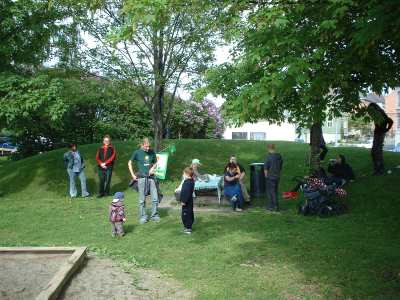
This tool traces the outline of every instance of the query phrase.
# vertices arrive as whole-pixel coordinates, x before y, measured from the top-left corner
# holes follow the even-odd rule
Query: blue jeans
[[[147,220],[147,216],[145,206],[145,196],[146,198],[145,192],[146,180],[148,181],[150,192],[152,202],[151,219],[159,218],[158,213],[158,194],[157,190],[156,185],[153,179],[139,178],[138,181],[139,203],[139,217],[141,221],[143,221]]]
[[[77,195],[77,190],[75,181],[76,177],[79,177],[81,185],[82,195],[82,197],[86,197],[90,195],[89,194],[87,190],[86,181],[86,177],[83,169],[79,172],[75,172],[71,169],[67,169],[67,172],[69,176],[69,192],[71,197],[76,197]]]
[[[241,189],[239,183],[237,183],[233,185],[229,185],[225,184],[224,187],[224,194],[230,201],[232,205],[233,209],[240,208],[242,208],[244,200]],[[236,199],[236,201],[232,201],[232,199],[235,195]]]

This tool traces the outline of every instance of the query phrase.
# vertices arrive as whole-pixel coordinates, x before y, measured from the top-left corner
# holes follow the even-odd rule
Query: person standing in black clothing
[[[268,155],[266,158],[264,165],[264,172],[266,179],[266,188],[267,196],[269,200],[267,204],[267,210],[272,211],[279,211],[278,194],[278,189],[280,178],[283,162],[282,158],[280,154],[275,152],[275,145],[271,143],[268,147]]]
[[[97,197],[100,198],[110,194],[110,186],[113,168],[114,163],[116,158],[116,153],[115,149],[111,143],[110,135],[105,135],[103,139],[103,144],[97,151],[96,156],[96,160],[98,165],[99,183],[99,193]]]
[[[393,124],[393,120],[389,117],[387,115],[384,110],[375,103],[370,103],[368,106],[368,112],[374,122],[375,127],[374,131],[373,146],[372,144],[371,154],[373,163],[374,171],[373,175],[382,175],[384,172],[383,147],[385,137],[386,133],[390,130]]]
[[[326,143],[324,139],[323,134],[321,134],[320,147],[321,150],[320,155],[320,161],[324,161],[325,158],[328,152],[328,147],[327,149]]]
[[[182,207],[182,212],[181,216],[182,218],[182,222],[184,226],[184,233],[188,234],[192,234],[192,226],[194,221],[193,202],[193,197],[194,187],[195,183],[193,179],[193,169],[189,167],[184,169],[183,174],[184,180],[181,191],[180,196],[180,200]]]

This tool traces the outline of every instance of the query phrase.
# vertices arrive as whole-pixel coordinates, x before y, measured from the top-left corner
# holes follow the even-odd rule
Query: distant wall
[[[240,127],[227,127],[223,135],[223,139],[235,139],[258,140],[271,140],[290,141],[294,141],[297,137],[295,125],[286,122],[279,125],[275,124],[271,124],[267,122],[259,122],[255,123],[247,123]]]

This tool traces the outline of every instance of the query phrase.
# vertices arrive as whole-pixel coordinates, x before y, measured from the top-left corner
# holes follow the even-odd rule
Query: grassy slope
[[[150,223],[140,227],[137,221],[137,194],[128,190],[126,202],[128,214],[127,234],[123,239],[111,239],[107,216],[107,207],[110,199],[75,200],[71,202],[66,196],[66,176],[62,162],[62,150],[52,152],[0,166],[0,245],[86,245],[94,249],[118,256],[123,259],[136,261],[143,266],[155,268],[184,282],[187,287],[196,291],[199,299],[287,299],[344,298],[362,299],[393,298],[400,295],[399,199],[400,169],[393,169],[393,174],[377,178],[371,176],[369,152],[363,149],[340,149],[348,158],[359,177],[348,189],[351,213],[335,218],[324,219],[300,217],[296,213],[296,202],[282,202],[284,212],[280,215],[267,215],[261,207],[255,207],[242,214],[219,215],[202,213],[196,216],[195,233],[191,236],[184,236],[181,232],[179,213],[170,210],[161,212],[162,220],[159,224]],[[184,166],[194,157],[200,158],[204,164],[204,171],[211,173],[220,173],[229,155],[236,153],[243,164],[264,160],[265,143],[261,142],[185,140],[176,142],[177,152],[170,162],[170,180],[163,184],[164,191],[172,191]],[[281,190],[286,190],[292,185],[290,177],[303,174],[307,145],[279,142],[278,148],[285,160]],[[125,190],[128,177],[126,163],[135,145],[127,143],[116,143],[118,159],[113,179],[113,190]],[[86,173],[91,191],[95,191],[97,181],[94,162],[95,144],[80,147],[88,163]],[[386,153],[385,158],[388,166],[400,165],[400,156],[393,153]],[[330,149],[329,158],[338,153],[339,149]]]

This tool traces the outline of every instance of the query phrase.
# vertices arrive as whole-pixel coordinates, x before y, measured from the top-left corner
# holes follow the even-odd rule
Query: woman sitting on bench
[[[234,210],[239,212],[242,211],[242,207],[244,201],[239,181],[240,177],[240,171],[238,167],[235,163],[229,163],[225,171],[224,178],[224,194],[230,201]]]

